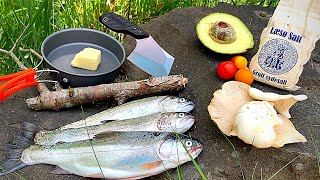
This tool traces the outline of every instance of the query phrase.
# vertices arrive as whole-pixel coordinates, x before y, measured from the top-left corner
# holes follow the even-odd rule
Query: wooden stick
[[[36,56],[40,59],[44,58],[39,54],[39,53],[34,50],[30,48],[29,49],[19,48],[20,51],[25,52],[30,52]]]
[[[82,104],[91,102],[104,100],[113,97],[117,100],[118,104],[124,103],[128,98],[145,95],[158,93],[162,92],[177,91],[183,89],[188,81],[188,79],[183,77],[183,75],[171,75],[173,76],[155,77],[139,81],[116,83],[85,87],[74,88],[64,89],[60,89],[56,91],[44,91],[37,97],[31,98],[26,100],[28,107],[37,110],[49,109],[58,110],[62,108],[66,108]]]
[[[26,26],[25,26],[24,30],[22,32],[16,40],[10,51],[11,52],[13,52],[17,46],[19,42],[25,33],[29,26],[29,24]]]
[[[8,51],[3,49],[0,49],[0,52],[7,54],[7,55],[12,57],[13,59],[17,64],[21,70],[27,69],[26,65],[25,67],[24,65],[19,59],[12,51]]]
[[[4,53],[12,57],[13,59],[17,64],[21,70],[27,69],[27,68],[19,59],[13,52],[17,46],[22,37],[25,33],[28,27],[29,27],[29,23],[24,29],[23,31],[16,40],[12,47],[10,51],[8,51],[4,49],[0,49],[0,52]]]

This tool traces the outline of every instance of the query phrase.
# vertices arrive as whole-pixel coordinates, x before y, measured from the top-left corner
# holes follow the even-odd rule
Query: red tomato
[[[226,80],[232,79],[235,75],[237,71],[237,68],[233,62],[229,61],[224,61],[226,62],[221,62],[217,67],[217,73],[220,78]]]
[[[234,56],[233,59],[232,57],[230,61],[234,63],[235,63],[235,60],[240,56]]]

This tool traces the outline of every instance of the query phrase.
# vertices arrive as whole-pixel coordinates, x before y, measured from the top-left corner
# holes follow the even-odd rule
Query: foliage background
[[[19,43],[18,47],[31,48],[40,53],[41,43],[47,36],[56,31],[67,28],[73,28],[77,27],[97,29],[111,34],[121,41],[121,34],[111,32],[98,22],[98,17],[102,14],[108,11],[113,11],[122,15],[128,18],[133,22],[137,24],[142,24],[153,18],[161,15],[176,8],[180,8],[194,6],[204,6],[213,7],[219,2],[226,2],[236,5],[251,4],[265,6],[276,6],[279,0],[191,0],[0,0],[0,49],[10,50],[16,40],[27,25],[30,24],[26,32]],[[18,71],[20,70],[11,57],[3,53],[0,56],[0,75],[6,74]],[[34,67],[40,60],[29,53],[20,52],[17,48],[14,52],[23,63],[28,67]]]

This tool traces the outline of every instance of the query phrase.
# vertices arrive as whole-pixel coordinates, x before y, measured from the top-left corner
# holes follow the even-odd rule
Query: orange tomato
[[[248,62],[246,58],[242,56],[239,57],[235,59],[235,64],[238,69],[245,69],[247,66]]]
[[[234,56],[230,61],[234,63],[235,63],[235,60],[240,56]]]
[[[242,56],[236,56],[234,57],[233,57],[230,61],[234,62],[237,68],[240,69],[245,69],[247,66],[248,62],[246,58]]]
[[[240,69],[236,72],[235,76],[235,80],[238,81],[243,82],[249,85],[251,85],[253,83],[254,79],[253,73],[248,69]]]

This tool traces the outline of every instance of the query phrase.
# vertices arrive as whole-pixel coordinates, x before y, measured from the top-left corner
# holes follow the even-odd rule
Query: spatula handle
[[[112,12],[109,12],[99,17],[99,21],[107,27],[112,30],[119,33],[129,34],[130,35],[137,39],[143,39],[149,37],[149,34],[140,27],[134,24],[128,20],[121,16]]]

